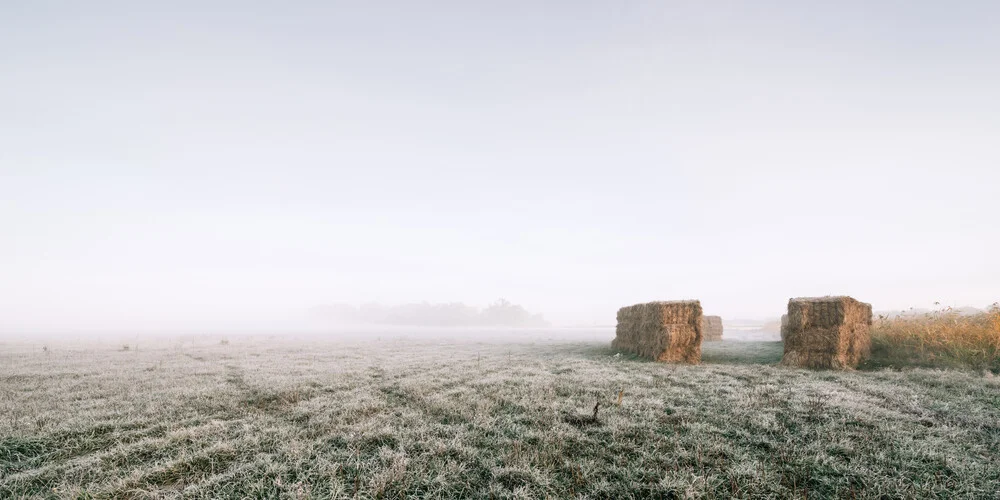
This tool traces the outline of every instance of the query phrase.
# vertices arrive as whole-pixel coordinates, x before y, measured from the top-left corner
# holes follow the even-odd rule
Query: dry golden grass
[[[917,316],[877,317],[872,328],[872,357],[870,363],[875,366],[885,366],[964,367],[1000,373],[1000,304],[995,304],[986,312],[974,315],[962,314],[949,308]]]

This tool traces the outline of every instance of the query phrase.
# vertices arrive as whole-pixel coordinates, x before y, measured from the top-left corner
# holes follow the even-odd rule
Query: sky
[[[617,307],[651,300],[700,299],[706,313],[736,319],[780,316],[790,297],[847,293],[882,310],[945,304],[984,306],[1000,298],[1000,2],[780,1],[241,2],[9,1],[0,2],[0,331],[279,325],[325,303],[463,302],[480,307],[503,297],[560,325],[613,324]]]

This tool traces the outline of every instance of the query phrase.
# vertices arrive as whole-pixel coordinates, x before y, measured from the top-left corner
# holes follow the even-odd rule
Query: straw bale
[[[721,341],[723,336],[723,329],[722,318],[719,316],[703,316],[702,324],[703,340],[706,341]]]
[[[631,352],[643,357],[657,361],[696,363],[700,362],[702,335],[702,310],[699,300],[688,301],[666,301],[645,303],[621,308],[617,314],[616,338],[611,344],[615,348]]]
[[[849,369],[854,368],[870,354],[870,329],[872,322],[872,305],[844,296],[789,299],[787,319],[782,329],[784,348],[783,365],[816,368]]]

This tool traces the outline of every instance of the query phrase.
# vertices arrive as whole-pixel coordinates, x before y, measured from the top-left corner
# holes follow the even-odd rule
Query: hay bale
[[[723,336],[723,329],[722,318],[719,316],[703,316],[702,325],[703,341],[721,341]]]
[[[702,310],[699,300],[683,301],[653,302],[620,308],[617,314],[616,337],[612,343],[615,348],[632,352],[646,358],[658,361],[696,363],[700,362],[702,335]]]
[[[784,342],[786,337],[786,330],[788,323],[788,315],[784,313],[781,317],[780,330],[780,334],[782,342]]]
[[[872,305],[844,296],[812,298],[794,298],[789,300],[786,324],[782,328],[784,347],[783,365],[814,368],[852,369],[870,354],[870,329],[872,322]]]

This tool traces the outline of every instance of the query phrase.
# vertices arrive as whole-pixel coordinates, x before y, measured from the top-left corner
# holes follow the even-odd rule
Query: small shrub
[[[1000,373],[1000,304],[994,304],[987,312],[971,315],[963,314],[948,308],[918,316],[897,316],[893,317],[879,316],[872,325],[872,355],[868,365],[897,367],[910,366],[937,367],[956,367],[990,371]]]
[[[123,344],[120,350],[124,352],[125,351],[129,351],[130,349],[130,345],[128,344]]]

